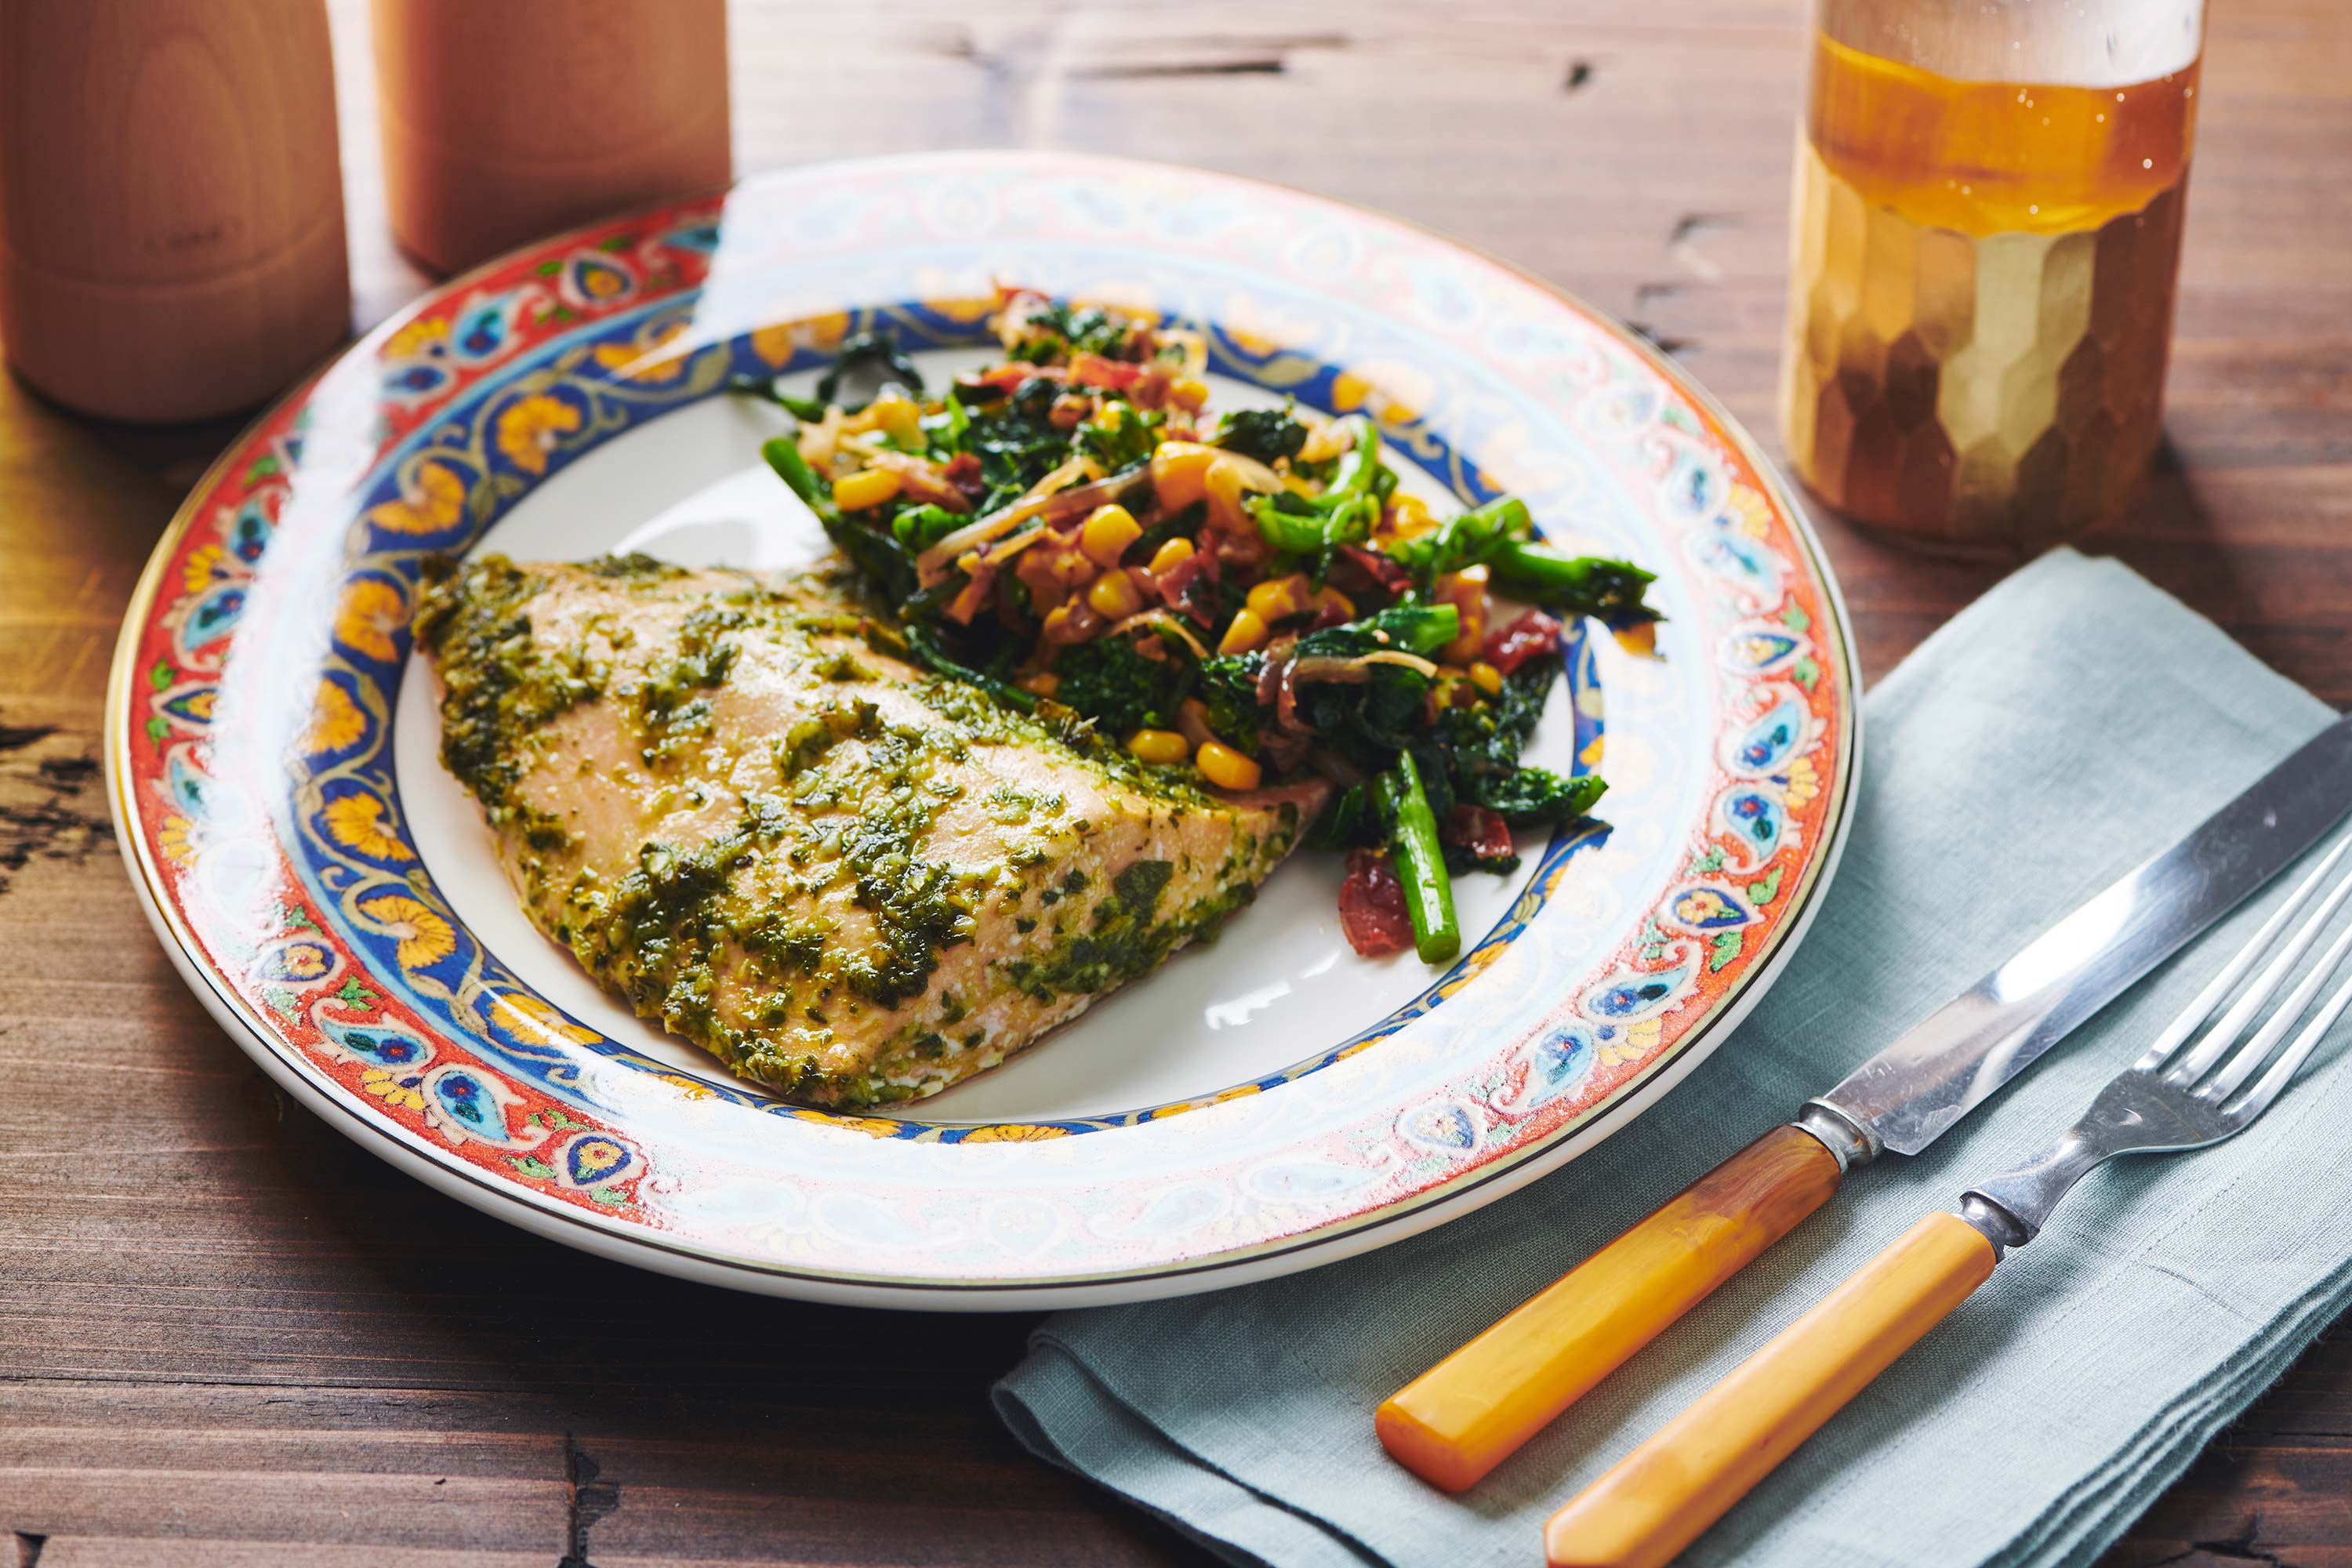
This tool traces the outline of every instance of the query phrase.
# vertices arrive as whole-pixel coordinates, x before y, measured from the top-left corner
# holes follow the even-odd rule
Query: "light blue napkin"
[[[2255,928],[2276,887],[2128,994],[1917,1160],[1889,1156],[1463,1498],[1443,1496],[1387,1459],[1371,1430],[1380,1400],[1780,1119],[2076,903],[2189,828],[2330,720],[2329,710],[2126,569],[2062,551],[2021,572],[1931,638],[1869,696],[1857,820],[1820,919],[1782,979],[1738,1035],[1653,1111],[1534,1187],[1415,1239],[1318,1270],[1221,1293],[1053,1317],[995,1394],[1000,1413],[1024,1444],[1163,1516],[1231,1560],[1284,1564],[1538,1563],[1547,1515],[1919,1217],[2053,1137]],[[2213,1151],[2107,1167],[2078,1187],[2048,1230],[1694,1546],[1684,1561],[1811,1567],[2080,1563],[2113,1540],[2352,1298],[2352,1044],[2332,1043],[2252,1131]]]

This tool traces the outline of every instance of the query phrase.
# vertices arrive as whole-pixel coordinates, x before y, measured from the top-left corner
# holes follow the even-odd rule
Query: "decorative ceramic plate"
[[[540,1233],[627,1261],[782,1295],[929,1307],[1089,1303],[1219,1287],[1378,1247],[1492,1199],[1601,1141],[1722,1041],[1793,949],[1838,856],[1858,740],[1849,629],[1818,544],[1750,442],[1680,372],[1597,312],[1504,266],[1400,222],[1305,195],[1205,173],[1071,156],[930,155],[802,169],[551,240],[452,282],[377,331],[264,418],[203,480],[154,553],[122,631],[109,702],[110,784],[124,850],[159,934],[210,1010],[280,1083],[336,1126],[435,1186]],[[1517,492],[1552,538],[1648,565],[1665,621],[1654,661],[1579,634],[1529,760],[1608,776],[1602,823],[1525,841],[1519,875],[1460,881],[1466,953],[1449,972],[1352,954],[1336,918],[1337,857],[1299,856],[1212,945],[1185,952],[993,1072],[895,1116],[829,1114],[771,1098],[621,1008],[527,922],[495,868],[488,828],[436,761],[437,715],[407,631],[424,556],[489,546],[523,559],[641,548],[688,563],[782,564],[816,554],[822,536],[757,455],[782,416],[724,390],[735,372],[814,375],[846,333],[886,324],[942,371],[978,361],[996,279],[1161,314],[1205,330],[1219,397],[1370,412],[1410,484],[1466,502]]]

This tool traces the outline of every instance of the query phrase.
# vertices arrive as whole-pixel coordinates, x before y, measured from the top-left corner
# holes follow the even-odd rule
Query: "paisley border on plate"
[[[677,205],[536,247],[430,295],[264,419],[202,484],[157,551],[126,626],[108,729],[131,858],[177,940],[195,939],[213,982],[280,1056],[291,1052],[362,1109],[511,1186],[609,1223],[680,1231],[648,1150],[623,1121],[586,1114],[575,1097],[582,1026],[500,979],[404,872],[390,791],[338,788],[333,765],[380,749],[390,721],[383,668],[398,669],[409,595],[383,560],[474,532],[594,416],[552,384],[498,383],[493,461],[462,487],[432,478],[439,421],[464,395],[558,339],[626,395],[709,392],[708,367],[727,356],[666,307],[695,300],[722,238],[713,201]],[[1337,1196],[1319,1221],[1260,1236],[1242,1251],[1433,1196],[1500,1156],[1529,1153],[1654,1073],[1727,1001],[1809,892],[1852,769],[1848,643],[1827,578],[1793,509],[1717,414],[1638,344],[1570,301],[1589,341],[1549,345],[1600,356],[1625,383],[1624,444],[1656,447],[1659,484],[1690,521],[1679,540],[1694,573],[1736,615],[1713,642],[1740,720],[1720,737],[1721,785],[1679,878],[1613,962],[1550,1026],[1531,1031],[1472,1092],[1428,1097],[1393,1119],[1374,1181],[1352,1180],[1349,1163],[1304,1162],[1273,1183],[1260,1169],[1233,1189],[1275,1205]],[[243,635],[256,570],[278,533],[298,472],[379,475],[376,490],[344,519],[298,517],[306,571],[340,565],[329,666],[298,739],[283,713],[224,700],[218,655]],[[730,221],[780,185],[849,187],[877,173],[911,179],[917,206],[952,227],[960,177],[1024,188],[1054,185],[1082,207],[1097,188],[1266,205],[1324,204],[1244,182],[1101,160],[1008,158],[899,160],[803,172],[738,192]],[[383,876],[289,878],[266,831],[271,806],[222,789],[207,770],[216,725],[278,727],[279,749],[330,760],[311,798],[310,836]],[[1335,369],[1227,320],[1216,322],[1224,369],[1317,393],[1326,407],[1367,407],[1399,435],[1444,442],[1397,388],[1396,366]],[[865,1134],[977,1143],[1044,1143],[1078,1129],[1049,1123],[961,1128],[784,1108],[785,1115]],[[778,310],[740,349],[773,366],[814,362],[851,324],[847,311]],[[1386,221],[1338,207],[1342,222],[1433,268],[1439,289],[1489,287],[1481,258]],[[477,1004],[470,1038],[385,995],[384,973],[426,977]],[[280,613],[250,658],[319,651],[324,640]],[[367,451],[352,440],[352,363],[378,366]],[[1446,476],[1474,499],[1494,488],[1483,469],[1448,453]],[[978,302],[948,293],[923,308],[949,328],[968,324]],[[486,1044],[550,1065],[537,1083],[484,1058]],[[1138,1118],[1201,1113],[1268,1086],[1256,1083]],[[1449,996],[1493,962],[1489,942],[1432,993]],[[1022,1279],[1018,1245],[993,1248],[1017,1267],[965,1273],[977,1285]],[[668,1091],[689,1101],[712,1098],[712,1085],[656,1071]],[[365,924],[394,962],[354,952],[348,933]],[[1530,916],[1557,879],[1557,844],[1527,901]],[[324,397],[331,452],[311,446],[313,399]],[[1158,1200],[1138,1209],[1123,1239],[1148,1241]],[[602,322],[631,329],[600,342],[580,330]],[[1370,241],[1361,267],[1398,264]]]

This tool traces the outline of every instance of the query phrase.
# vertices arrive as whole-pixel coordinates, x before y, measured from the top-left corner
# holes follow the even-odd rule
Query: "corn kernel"
[[[1164,574],[1195,554],[1195,548],[1191,539],[1177,537],[1168,540],[1160,546],[1150,559],[1149,569],[1154,574]]]
[[[1059,676],[1052,671],[1041,671],[1022,679],[1017,684],[1021,689],[1041,697],[1052,698],[1058,691]]]
[[[1298,613],[1302,607],[1301,599],[1306,588],[1304,574],[1293,574],[1286,576],[1268,579],[1252,586],[1246,593],[1246,606],[1267,624]]]
[[[1482,659],[1473,661],[1469,667],[1469,676],[1473,684],[1490,696],[1498,694],[1502,688],[1503,679],[1499,670],[1493,665]]]
[[[1312,605],[1318,613],[1327,609],[1336,609],[1343,619],[1351,620],[1355,618],[1356,607],[1351,598],[1339,591],[1328,585],[1317,593]]]
[[[1222,456],[1217,448],[1192,442],[1165,441],[1159,444],[1150,463],[1154,489],[1163,511],[1172,513],[1205,498],[1208,469]]]
[[[919,406],[895,387],[888,387],[872,402],[866,412],[873,426],[880,428],[902,449],[919,451],[924,445]]]
[[[1176,380],[1170,385],[1169,394],[1170,401],[1189,412],[1197,412],[1208,400],[1209,389],[1205,383],[1194,377],[1183,377]]]
[[[1400,538],[1411,538],[1430,531],[1434,525],[1435,521],[1425,502],[1416,496],[1400,493],[1393,497],[1388,520],[1391,535]]]
[[[1488,568],[1482,564],[1438,577],[1433,585],[1435,600],[1455,605],[1459,617],[1459,635],[1437,655],[1443,662],[1465,666],[1478,657],[1482,649],[1485,633]]]
[[[1097,508],[1087,516],[1080,532],[1080,549],[1097,563],[1107,568],[1117,564],[1123,552],[1142,534],[1141,527],[1125,507],[1112,502]]]
[[[1055,643],[1077,640],[1067,634],[1075,612],[1073,606],[1065,605],[1051,611],[1045,616],[1042,626],[1042,635],[1046,642]]]
[[[1219,653],[1231,654],[1250,651],[1265,642],[1269,629],[1265,620],[1255,611],[1245,607],[1235,613],[1219,645]]]
[[[835,503],[842,511],[856,511],[877,506],[896,497],[901,489],[902,478],[897,471],[885,468],[866,468],[835,481],[833,488]]]
[[[1088,591],[1087,603],[1099,614],[1115,623],[1135,614],[1142,607],[1141,596],[1131,578],[1125,572],[1107,572],[1096,581]]]
[[[1202,744],[1194,760],[1195,764],[1209,782],[1220,788],[1234,791],[1245,791],[1257,788],[1263,773],[1258,763],[1224,744],[1213,741]]]
[[[1181,733],[1166,730],[1139,729],[1127,739],[1127,749],[1138,759],[1147,763],[1165,764],[1180,763],[1187,760],[1191,753],[1190,744]]]
[[[1309,416],[1301,421],[1308,426],[1308,435],[1295,460],[1300,462],[1321,462],[1340,455],[1350,448],[1350,434],[1336,421],[1326,421],[1316,416]]]
[[[1222,454],[1207,467],[1202,486],[1213,521],[1232,531],[1246,533],[1256,526],[1243,509],[1244,497],[1253,488],[1247,472],[1234,458]]]

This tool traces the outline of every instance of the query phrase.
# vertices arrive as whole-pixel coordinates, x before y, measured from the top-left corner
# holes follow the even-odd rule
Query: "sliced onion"
[[[1208,656],[1205,647],[1182,623],[1181,619],[1164,609],[1155,607],[1141,611],[1110,626],[1108,635],[1121,635],[1148,625],[1165,635],[1172,635],[1186,645],[1197,659],[1205,659]]]
[[[1360,656],[1349,662],[1361,665],[1390,664],[1414,670],[1426,679],[1434,679],[1439,673],[1439,667],[1429,659],[1400,650],[1381,650]]]
[[[1049,521],[1062,521],[1072,516],[1090,512],[1099,505],[1128,500],[1150,484],[1149,468],[1139,467],[1053,495],[1045,511]]]
[[[1292,678],[1302,681],[1361,685],[1370,679],[1370,671],[1356,659],[1325,656],[1308,656],[1297,660],[1292,668]]]
[[[1213,742],[1223,743],[1207,724],[1204,705],[1198,698],[1187,698],[1180,705],[1178,712],[1178,729],[1196,750],[1202,745]]]
[[[1298,668],[1300,661],[1294,658],[1285,662],[1277,689],[1276,710],[1277,728],[1283,731],[1312,734],[1320,732],[1299,718],[1297,708]]]
[[[1093,478],[1100,471],[1091,458],[1074,457],[1043,478],[1015,502],[946,535],[917,557],[918,575],[926,586],[945,578],[945,566],[968,551],[997,538],[1042,510],[1054,495],[1075,481]]]
[[[1000,565],[1038,543],[1055,537],[1048,528],[1041,527],[1001,542],[992,547],[982,559],[984,564],[991,566]]]

